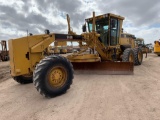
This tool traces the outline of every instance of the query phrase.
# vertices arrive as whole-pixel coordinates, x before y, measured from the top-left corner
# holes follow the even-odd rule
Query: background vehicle
[[[160,42],[158,41],[154,41],[154,53],[158,55],[159,57],[160,55]]]
[[[134,53],[134,59],[135,57],[134,62],[134,64],[137,65],[141,65],[143,60],[143,52],[141,47],[137,45],[136,47],[136,41],[135,43],[136,38],[135,35],[128,33],[123,33],[125,32],[121,33],[120,42],[120,44],[122,44],[126,46],[127,47],[132,48],[132,49]]]
[[[2,50],[0,50],[0,61],[8,61],[9,59],[9,53],[7,49],[7,45],[5,40],[1,40],[0,42]]]
[[[135,41],[136,46],[141,47],[141,48],[144,54],[145,53],[147,53],[145,52],[149,53],[149,47],[144,43],[144,39],[142,38],[136,38]]]

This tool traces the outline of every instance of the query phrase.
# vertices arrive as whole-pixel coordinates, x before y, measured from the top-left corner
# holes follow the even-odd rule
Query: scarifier
[[[22,84],[33,82],[36,88],[40,93],[46,97],[53,97],[65,93],[69,89],[73,79],[73,72],[81,72],[87,74],[91,73],[98,74],[133,74],[134,54],[133,50],[125,45],[120,45],[119,41],[121,33],[123,19],[125,18],[118,15],[115,15],[110,13],[98,16],[95,17],[95,12],[93,12],[93,17],[87,19],[85,24],[83,27],[83,34],[79,35],[72,31],[70,25],[70,19],[67,15],[68,27],[68,34],[64,34],[52,33],[51,34],[49,30],[45,30],[45,34],[28,36],[20,38],[14,39],[9,40],[9,48],[10,60],[11,74],[16,81]],[[59,42],[64,41],[77,41],[81,50],[80,52],[70,54],[65,57],[58,55],[51,55],[47,54],[49,45],[57,41]],[[88,28],[89,32],[86,32],[86,23]]]

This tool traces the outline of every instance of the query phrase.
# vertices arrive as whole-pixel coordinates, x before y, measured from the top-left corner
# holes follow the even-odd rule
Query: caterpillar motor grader
[[[149,47],[144,43],[144,39],[142,38],[136,38],[135,41],[136,46],[140,47],[142,50],[142,52],[147,54],[148,52],[149,54]]]
[[[93,12],[93,17],[85,20],[86,21],[83,27],[83,33],[80,35],[78,35],[71,30],[69,30],[67,34],[50,33],[50,30],[45,30],[45,34],[35,35],[14,39],[9,40],[9,48],[10,62],[11,74],[14,79],[18,82],[22,84],[33,82],[38,92],[46,97],[53,97],[65,93],[70,87],[72,83],[74,70],[77,71],[81,71],[82,73],[103,74],[133,74],[133,70],[134,66],[133,67],[135,57],[133,51],[131,47],[127,45],[121,45],[119,42],[120,37],[122,28],[122,23],[125,17],[123,17],[109,13],[99,16],[95,16],[95,12]],[[65,57],[58,55],[52,55],[46,54],[48,47],[51,43],[57,41],[78,41],[80,48],[84,48],[79,52],[71,54]],[[86,29],[88,25],[88,33]],[[90,52],[87,52],[89,48]],[[70,23],[68,27],[70,28]]]
[[[137,41],[135,40],[137,40],[135,36],[135,35],[128,33],[126,33],[122,32],[121,35],[120,40],[120,44],[123,45],[127,45],[132,48],[132,49],[134,53],[135,58],[134,61],[134,65],[141,65],[143,60],[143,51],[142,47],[137,45]]]

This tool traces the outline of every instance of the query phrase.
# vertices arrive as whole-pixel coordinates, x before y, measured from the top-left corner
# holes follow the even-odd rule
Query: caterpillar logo
[[[67,39],[73,39],[73,36],[69,35],[68,34]]]

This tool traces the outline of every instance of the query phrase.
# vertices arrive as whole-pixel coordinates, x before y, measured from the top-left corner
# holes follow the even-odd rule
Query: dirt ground
[[[10,74],[9,61],[7,62],[0,62],[0,83],[3,81],[8,79],[11,78]]]
[[[4,81],[0,83],[0,120],[63,120],[160,120],[160,58],[153,54],[149,54],[148,58],[144,58],[144,63],[140,66],[135,66],[134,71],[134,75],[75,75],[73,83],[71,87],[66,94],[50,99],[46,99],[37,92],[33,85],[34,84],[21,85],[17,83],[11,78]],[[0,76],[2,76],[4,68],[6,68],[8,63],[6,62],[4,66],[3,63],[0,63]],[[6,70],[7,75],[10,70]],[[4,79],[4,77],[1,77],[0,79]]]

